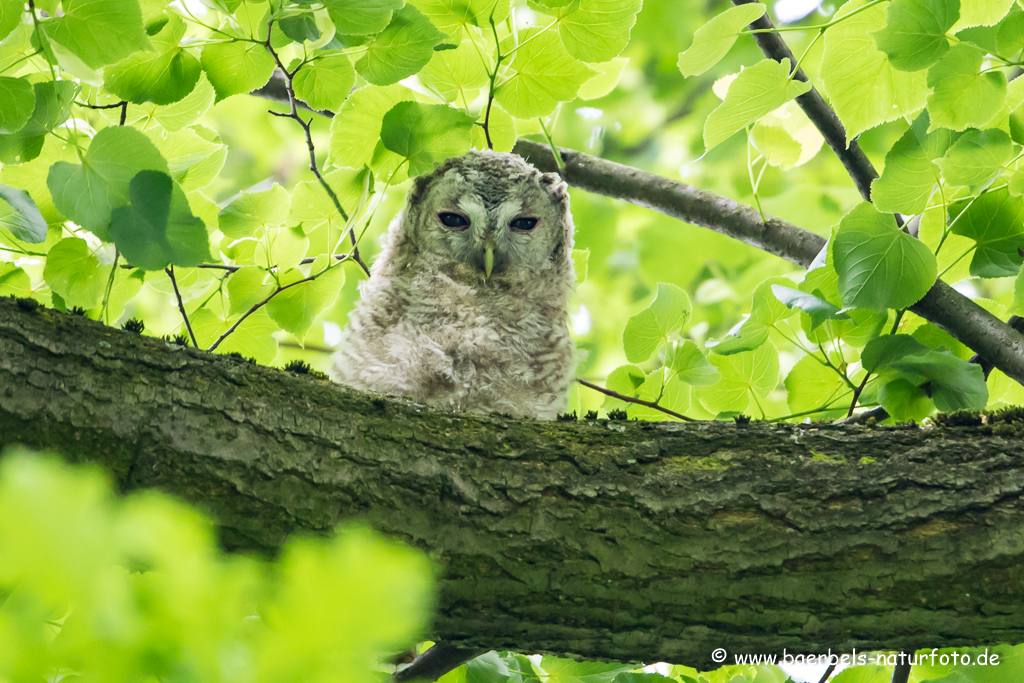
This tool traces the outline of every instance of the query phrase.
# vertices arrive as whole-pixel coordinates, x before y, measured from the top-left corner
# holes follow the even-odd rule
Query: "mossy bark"
[[[217,519],[226,547],[272,554],[293,531],[324,533],[343,521],[360,520],[432,553],[440,568],[440,606],[433,634],[455,644],[632,661],[664,660],[711,668],[711,650],[763,653],[1015,643],[1024,640],[1024,442],[1015,423],[925,429],[717,423],[541,422],[434,412],[411,403],[363,394],[322,381],[182,347],[49,310],[26,311],[6,298],[0,301],[0,447],[19,443],[106,465],[124,491],[154,486],[192,501]]]

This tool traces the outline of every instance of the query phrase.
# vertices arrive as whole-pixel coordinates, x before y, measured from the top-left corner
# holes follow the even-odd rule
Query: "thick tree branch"
[[[1024,455],[1023,424],[993,417],[988,425],[929,429],[715,423],[539,422],[501,417],[448,414],[123,331],[85,319],[2,298],[0,305],[0,448],[19,442],[105,465],[123,490],[158,487],[196,503],[216,518],[226,547],[273,554],[293,531],[324,533],[345,520],[358,519],[431,552],[439,564],[440,603],[432,635],[455,647],[508,649],[630,661],[671,661],[709,669],[716,646],[734,653],[792,653],[1011,643],[1024,641]]]
[[[637,204],[689,223],[711,229],[805,267],[825,245],[825,238],[781,219],[770,217],[763,223],[756,209],[686,184],[578,152],[562,149],[563,169],[559,172],[570,186]],[[1024,336],[943,282],[937,281],[925,296],[909,310],[945,328],[953,336],[1018,382],[1024,383]],[[515,151],[543,171],[557,171],[550,148],[546,145],[521,139],[516,144]]]

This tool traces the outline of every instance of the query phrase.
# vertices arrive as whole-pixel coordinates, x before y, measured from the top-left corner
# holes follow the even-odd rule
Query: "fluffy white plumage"
[[[476,151],[443,163],[433,173],[416,179],[405,207],[393,220],[368,280],[360,284],[361,299],[350,318],[332,365],[332,379],[358,389],[407,397],[441,409],[501,413],[553,420],[563,408],[574,373],[574,346],[569,334],[567,304],[575,281],[572,264],[573,228],[566,185],[556,174],[542,174],[517,155]],[[488,276],[488,248],[494,257]]]

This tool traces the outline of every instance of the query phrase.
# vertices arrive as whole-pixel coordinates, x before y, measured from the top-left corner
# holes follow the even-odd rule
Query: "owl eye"
[[[522,232],[528,232],[532,230],[536,227],[538,220],[537,218],[529,217],[518,217],[511,221],[509,225],[514,230]]]
[[[437,215],[440,221],[446,227],[454,229],[464,229],[469,226],[469,220],[465,217],[459,214],[451,212],[441,212]]]

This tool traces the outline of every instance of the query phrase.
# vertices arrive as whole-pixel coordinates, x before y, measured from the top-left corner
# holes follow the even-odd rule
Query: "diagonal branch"
[[[578,152],[560,149],[564,167],[560,172],[568,184],[577,188],[640,205],[689,223],[711,229],[778,256],[806,268],[825,244],[825,238],[773,216],[763,223],[756,209],[693,186]],[[942,281],[937,281],[922,299],[909,309],[918,315],[941,326],[956,338],[1016,381],[1024,383],[1024,336]],[[513,150],[543,171],[553,172],[558,170],[547,145],[520,139]]]
[[[870,202],[872,181],[879,175],[855,139],[848,142],[845,129],[838,116],[813,85],[808,92],[796,98],[798,104],[817,128],[848,172],[865,200]],[[773,32],[759,32],[752,35],[767,57],[780,62],[784,59],[789,59],[791,65],[798,66],[798,61],[781,36]],[[749,26],[754,30],[775,29],[773,24],[766,14]],[[794,77],[797,81],[810,82],[801,68],[797,68]],[[750,4],[759,0],[732,0],[735,5]]]

